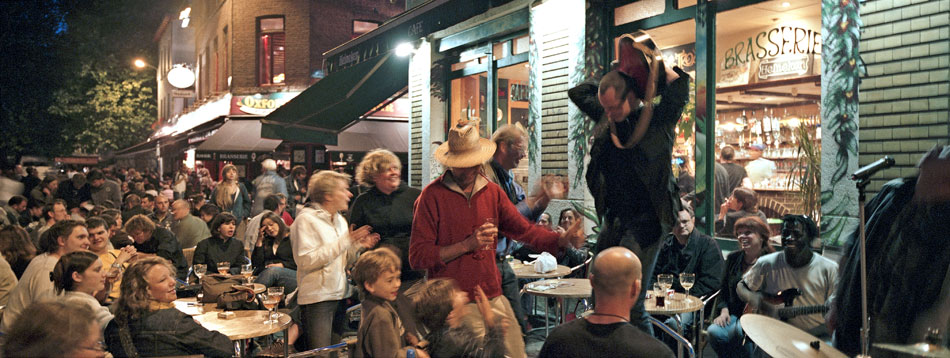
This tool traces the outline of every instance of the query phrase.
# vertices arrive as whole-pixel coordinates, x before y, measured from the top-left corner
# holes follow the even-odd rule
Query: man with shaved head
[[[630,324],[631,309],[637,302],[641,289],[641,263],[635,254],[627,248],[617,246],[605,250],[598,254],[593,262],[590,278],[595,298],[594,312],[587,317],[569,322],[556,328],[551,332],[539,354],[539,358],[552,357],[605,357],[612,356],[635,357],[674,357],[673,352],[661,342]]]

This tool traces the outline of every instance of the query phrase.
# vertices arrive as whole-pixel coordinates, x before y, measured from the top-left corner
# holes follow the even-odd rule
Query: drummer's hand
[[[941,202],[950,201],[950,186],[945,184],[950,181],[950,146],[933,146],[921,159],[918,164],[919,171],[914,200],[934,203]]]
[[[729,313],[728,308],[723,308],[720,315],[715,318],[713,322],[713,324],[720,325],[718,326],[724,327],[729,324],[730,320],[730,316]]]
[[[567,247],[580,248],[584,243],[586,238],[584,234],[583,225],[584,220],[575,220],[571,226],[566,230],[560,233],[558,243],[560,247]]]

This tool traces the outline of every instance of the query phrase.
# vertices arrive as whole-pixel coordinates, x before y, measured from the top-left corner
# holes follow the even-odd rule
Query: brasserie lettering
[[[741,41],[731,48],[727,49],[724,56],[723,68],[728,69],[743,64],[751,62],[752,60],[791,54],[820,54],[822,44],[820,32],[798,27],[781,26],[757,34],[753,37],[749,37],[746,41]]]

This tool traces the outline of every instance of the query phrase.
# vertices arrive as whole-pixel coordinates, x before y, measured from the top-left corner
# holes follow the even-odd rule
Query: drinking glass
[[[695,278],[695,273],[688,273],[684,272],[679,274],[679,278],[681,285],[686,291],[686,297],[688,300],[690,288],[694,286]]]
[[[218,262],[217,265],[217,270],[219,274],[228,274],[228,272],[230,268],[230,262]]]
[[[263,299],[262,303],[267,311],[267,313],[263,322],[265,324],[273,324],[278,322],[272,318],[272,309],[276,308],[278,305],[282,296],[282,295],[268,293],[263,294]]]
[[[253,272],[253,268],[252,264],[245,264],[241,266],[241,274],[248,285],[249,283],[250,285]]]
[[[481,260],[487,257],[491,257],[493,255],[495,248],[492,244],[485,244],[478,249],[474,254],[474,258]],[[489,224],[496,225],[496,222],[494,218],[486,218],[483,224]],[[476,231],[478,228],[476,226]]]
[[[673,279],[673,275],[671,274],[659,274],[658,277],[657,282],[659,283],[664,294],[672,287]]]
[[[268,324],[273,324],[278,323],[278,320],[274,317],[274,313],[276,309],[283,297],[284,293],[284,287],[278,287],[268,287],[264,302],[264,306],[269,310],[268,319],[264,322]]]
[[[193,271],[198,279],[198,282],[199,286],[201,282],[201,278],[206,274],[207,270],[207,265],[205,264],[194,264],[193,267]]]

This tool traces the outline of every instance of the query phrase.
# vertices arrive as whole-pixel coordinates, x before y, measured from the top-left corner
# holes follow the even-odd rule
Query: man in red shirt
[[[475,289],[478,285],[483,289],[493,308],[501,313],[509,326],[505,335],[506,355],[515,358],[525,357],[524,341],[509,302],[502,295],[500,277],[494,258],[498,234],[523,242],[539,251],[547,251],[556,254],[559,249],[571,246],[578,247],[584,242],[582,221],[578,221],[562,235],[531,223],[524,219],[501,188],[487,179],[481,171],[481,164],[490,159],[496,148],[492,141],[478,137],[478,127],[463,122],[450,130],[448,141],[440,146],[434,154],[435,158],[449,170],[426,187],[416,202],[409,251],[410,264],[414,269],[427,270],[429,278],[447,277],[455,280],[460,288],[469,294],[469,302],[475,302]],[[471,303],[465,320],[480,334],[484,334],[484,325],[478,309]]]

